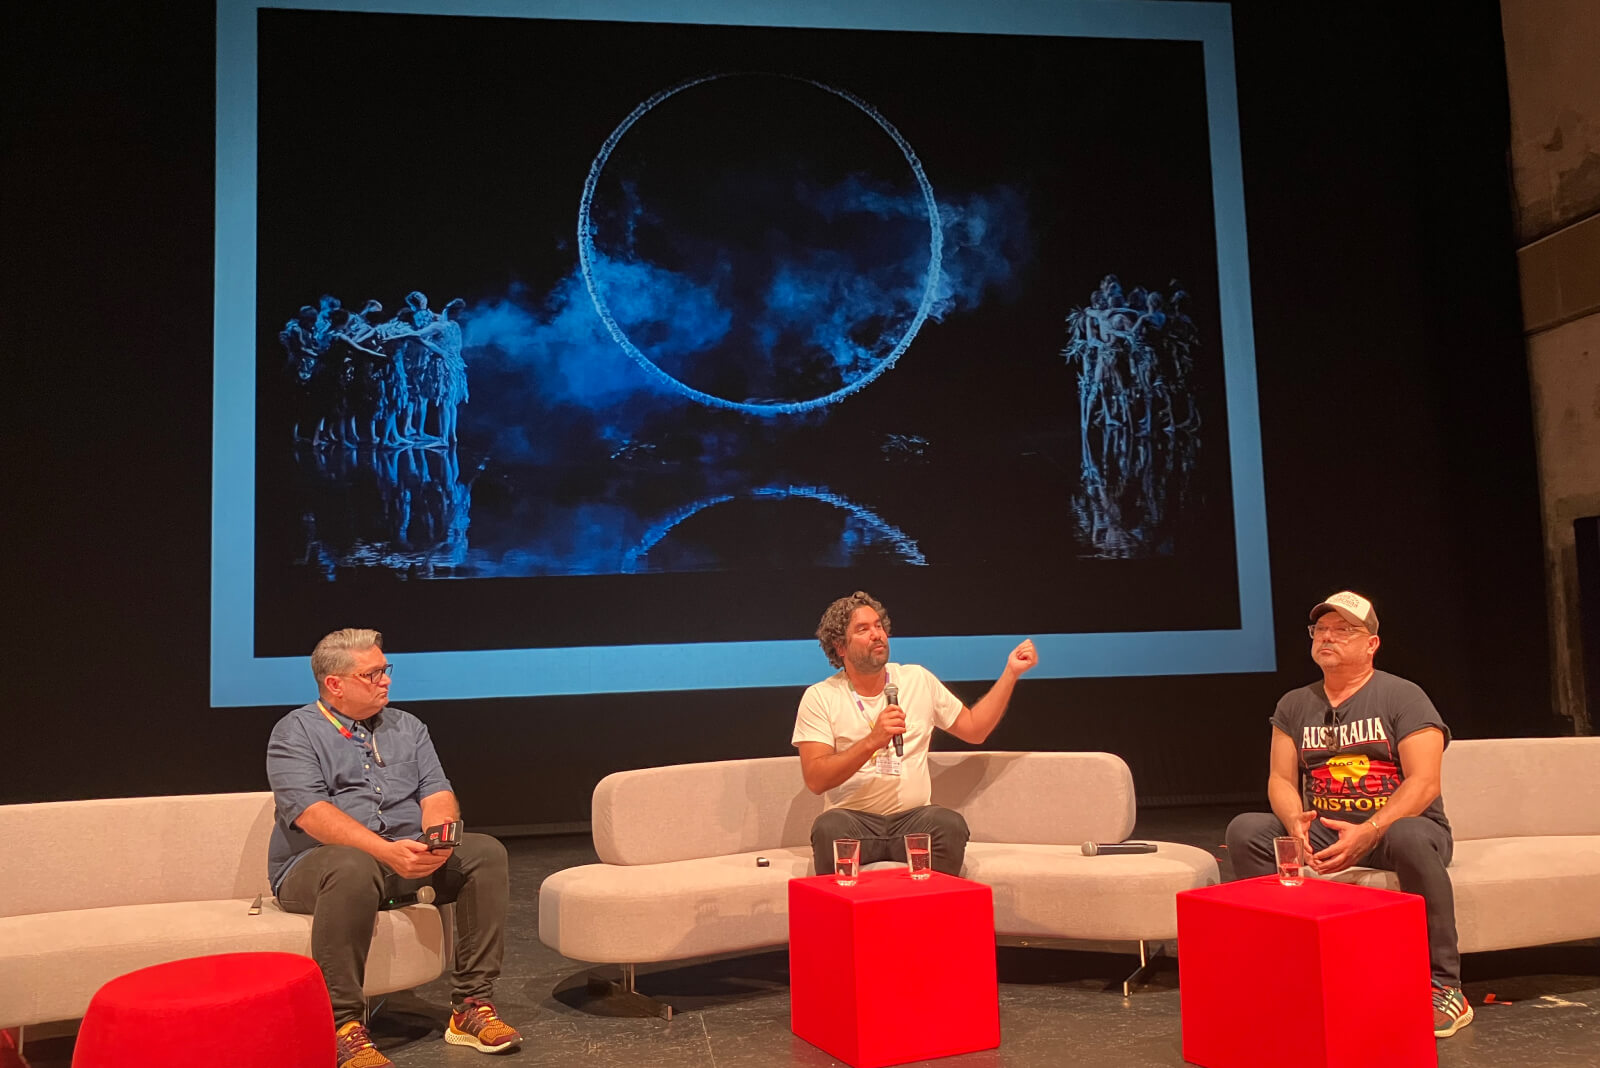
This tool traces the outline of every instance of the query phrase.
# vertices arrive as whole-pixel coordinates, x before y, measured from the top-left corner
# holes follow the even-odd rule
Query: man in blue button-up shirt
[[[503,1052],[521,1040],[519,1034],[497,1017],[490,998],[501,967],[509,889],[505,847],[489,835],[465,834],[456,848],[431,851],[420,839],[424,828],[460,819],[459,806],[423,723],[405,711],[387,707],[391,672],[378,631],[346,628],[323,637],[311,655],[319,700],[288,713],[272,730],[266,768],[275,797],[276,820],[269,848],[269,879],[282,909],[313,916],[312,953],[325,975],[338,1034],[340,1068],[380,1068],[393,1063],[374,1048],[363,1025],[365,967],[376,914],[385,904],[428,885],[442,898],[458,900],[452,1017],[445,1039],[486,1052]]]

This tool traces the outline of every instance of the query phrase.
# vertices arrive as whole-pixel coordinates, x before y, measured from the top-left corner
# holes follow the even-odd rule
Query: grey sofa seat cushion
[[[789,879],[812,875],[810,848],[778,847],[755,852],[647,865],[592,864],[566,869],[549,876],[540,888],[540,940],[567,957],[586,962],[649,963],[786,944],[788,937],[787,893]],[[757,867],[757,855],[768,857],[770,867]]]
[[[1600,737],[1553,738],[1464,740],[1453,742],[1443,753],[1441,789],[1456,845],[1449,871],[1454,889],[1459,948],[1466,953],[1600,937]],[[1398,890],[1398,878],[1391,872],[1356,867],[1334,879]]]
[[[311,917],[284,913],[269,901],[258,916],[247,916],[251,898],[115,906],[0,918],[0,945],[5,949],[0,965],[0,1015],[10,1024],[23,1025],[81,1017],[94,993],[109,979],[155,964],[192,957],[235,952],[283,952],[311,955]],[[437,909],[418,907],[383,913],[376,924],[365,984],[369,994],[405,989],[436,979],[441,970],[442,924]]]
[[[964,876],[993,887],[997,934],[1107,941],[1163,940],[1177,937],[1175,896],[1178,892],[1218,883],[1219,873],[1215,858],[1200,848],[1161,841],[1155,854],[1084,857],[1079,846],[974,843],[968,847]]]

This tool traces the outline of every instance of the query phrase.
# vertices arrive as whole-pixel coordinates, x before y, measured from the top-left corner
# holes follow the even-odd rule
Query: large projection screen
[[[991,678],[1019,636],[1034,637],[1044,677],[1210,674],[1275,668],[1230,12],[1226,5],[1151,2],[770,4],[753,0],[566,2],[218,2],[212,700],[219,707],[299,701],[311,642],[336,625],[378,625],[411,700],[802,685],[826,672],[809,628],[828,600],[862,587],[886,597],[897,621],[895,658],[925,663],[946,679]]]

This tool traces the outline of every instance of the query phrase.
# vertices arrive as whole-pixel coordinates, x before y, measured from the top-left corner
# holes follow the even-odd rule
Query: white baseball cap
[[[1341,591],[1326,598],[1310,610],[1310,619],[1314,624],[1318,618],[1330,610],[1336,611],[1347,621],[1353,625],[1364,627],[1374,634],[1378,632],[1379,622],[1374,607],[1368,599],[1351,591]]]

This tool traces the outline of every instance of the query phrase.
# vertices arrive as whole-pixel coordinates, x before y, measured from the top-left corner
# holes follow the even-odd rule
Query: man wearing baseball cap
[[[1422,688],[1372,666],[1380,644],[1378,616],[1371,602],[1360,594],[1343,590],[1318,603],[1310,611],[1311,656],[1322,670],[1323,679],[1282,696],[1273,715],[1268,798],[1273,812],[1241,814],[1229,824],[1226,839],[1236,878],[1267,875],[1277,870],[1272,838],[1286,835],[1299,838],[1312,871],[1329,877],[1357,865],[1395,871],[1402,890],[1420,895],[1425,901],[1436,1037],[1448,1037],[1471,1022],[1474,1013],[1462,994],[1452,885],[1447,871],[1454,845],[1440,794],[1440,765],[1450,732]]]

